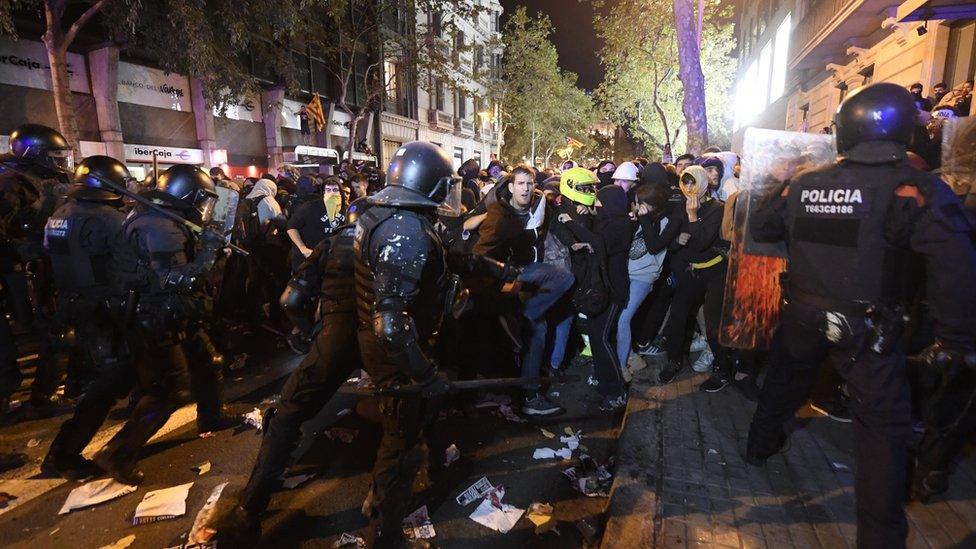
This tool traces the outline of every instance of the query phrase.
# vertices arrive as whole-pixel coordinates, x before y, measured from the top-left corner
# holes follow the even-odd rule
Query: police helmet
[[[460,195],[458,179],[454,174],[451,157],[441,148],[430,143],[415,141],[401,146],[395,154],[387,173],[387,183],[385,188],[371,198],[372,204],[407,207],[437,208],[455,188]]]
[[[69,196],[78,199],[94,201],[111,201],[120,199],[123,195],[114,188],[126,188],[132,177],[125,165],[110,156],[94,155],[85,159],[76,167]]]
[[[846,97],[839,107],[834,117],[836,128],[837,150],[842,154],[861,143],[869,141],[892,141],[907,146],[911,144],[917,117],[917,110],[911,94],[901,86],[893,83],[876,83],[857,89]]]
[[[67,172],[73,170],[73,150],[63,135],[57,131],[47,126],[36,124],[25,124],[14,129],[9,138],[10,151],[14,156],[33,161],[50,168]]]
[[[187,219],[196,223],[206,223],[210,218],[217,200],[216,188],[211,178],[206,172],[195,166],[181,164],[172,166],[158,177],[155,190],[148,193],[151,198],[165,206],[181,210]]]

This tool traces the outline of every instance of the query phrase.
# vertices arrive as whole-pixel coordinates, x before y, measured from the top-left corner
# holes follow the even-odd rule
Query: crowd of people
[[[876,191],[858,178],[889,165],[915,177],[936,164],[939,142],[910,107],[894,105],[898,126],[868,139],[872,122],[845,115],[846,133],[838,134],[839,171],[826,183],[813,167],[776,175],[755,238],[787,241],[792,255],[788,297],[795,302],[785,315],[779,349],[730,349],[720,341],[719,332],[729,268],[734,204],[744,193],[739,154],[714,147],[664,163],[640,158],[579,165],[571,159],[550,168],[468,160],[455,170],[442,149],[420,142],[403,145],[386,173],[376,167],[345,162],[319,174],[284,166],[277,175],[234,181],[219,170],[177,165],[144,182],[134,182],[121,162],[104,156],[87,157],[69,178],[62,162],[71,147],[51,129],[29,125],[14,132],[0,181],[4,208],[2,271],[5,304],[17,326],[41,345],[28,411],[32,418],[63,413],[79,398],[73,417],[63,425],[45,460],[45,471],[76,480],[104,472],[128,485],[141,482],[136,453],[179,405],[196,400],[200,432],[222,429],[238,422],[223,412],[220,372],[261,333],[306,357],[287,383],[276,411],[268,413],[261,454],[231,517],[253,529],[297,442],[301,422],[313,416],[358,367],[385,389],[410,382],[431,399],[449,391],[451,379],[516,378],[522,415],[543,417],[564,411],[543,380],[562,377],[578,357],[588,358],[585,376],[606,414],[623,409],[633,374],[655,359],[659,384],[672,383],[686,367],[711,374],[698,389],[716,393],[736,383],[760,402],[747,456],[756,465],[783,447],[782,424],[822,376],[828,388],[814,405],[838,421],[853,421],[844,403],[852,396],[855,426],[874,436],[891,425],[877,426],[863,397],[879,387],[838,363],[839,374],[819,373],[828,348],[845,347],[851,323],[844,319],[838,336],[815,327],[805,342],[785,343],[808,318],[827,312],[827,323],[864,314],[864,302],[877,286],[850,283],[821,297],[802,271],[816,254],[840,258],[837,266],[861,269],[850,248],[877,250],[910,240],[915,254],[953,254],[961,270],[944,270],[941,279],[963,273],[972,263],[972,251],[938,244],[926,251],[911,236],[929,221],[916,210],[927,201],[949,200],[941,210],[957,228],[970,213],[949,213],[952,200],[939,196],[937,178],[920,185],[923,196],[892,179],[892,189]],[[388,536],[402,516],[409,458],[421,456],[424,409],[413,400],[383,393],[384,426],[371,497],[363,507]],[[905,222],[883,243],[856,239],[858,224],[790,213],[805,200],[787,187],[850,185],[859,197],[893,192]],[[117,402],[130,394],[130,421],[91,462],[80,454]],[[3,413],[21,380],[14,335],[4,315],[0,327]],[[923,498],[944,490],[951,460],[967,434],[957,432],[950,450],[940,437],[941,462],[929,465],[914,493]],[[923,321],[915,325],[911,351],[921,351],[933,338]],[[930,314],[953,327],[973,312],[946,315],[937,302]],[[229,195],[234,210],[229,228],[212,218]],[[764,364],[778,373],[759,394],[756,378]],[[888,102],[871,88],[846,104]],[[951,105],[968,114],[971,85]],[[800,380],[787,372],[799,363],[817,368]],[[957,350],[972,346],[970,330],[960,329]],[[864,234],[880,223],[884,213],[862,219]],[[914,106],[921,111],[931,102],[913,87]],[[802,347],[826,333],[822,351]],[[882,469],[902,462],[878,456]],[[900,435],[876,443],[891,449]],[[898,536],[904,525],[888,514]],[[866,362],[861,349],[849,360]],[[894,368],[887,357],[876,368]],[[875,331],[877,318],[861,327]]]

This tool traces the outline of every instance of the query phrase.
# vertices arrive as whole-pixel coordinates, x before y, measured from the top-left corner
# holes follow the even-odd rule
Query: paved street
[[[653,385],[650,368],[639,373],[632,385],[628,411],[620,440],[617,475],[609,509],[603,547],[715,547],[826,548],[853,547],[856,534],[853,485],[853,442],[851,426],[818,417],[812,418],[807,408],[800,411],[805,427],[794,433],[788,450],[770,459],[764,469],[748,466],[743,458],[749,423],[755,405],[734,388],[710,395],[696,390],[706,375],[687,375],[666,386]],[[976,459],[968,458],[952,478],[950,492],[928,504],[914,503],[908,506],[909,548],[974,547],[976,538]]]
[[[607,499],[586,497],[572,489],[562,470],[573,464],[557,459],[533,460],[533,451],[540,447],[561,448],[560,440],[546,438],[541,429],[566,437],[566,427],[582,433],[581,446],[600,463],[614,453],[616,430],[621,415],[609,416],[599,411],[596,396],[582,381],[552,386],[569,410],[559,417],[523,423],[507,421],[493,408],[473,408],[471,400],[436,421],[430,431],[431,487],[417,494],[417,505],[427,504],[440,547],[582,547],[587,541],[575,525],[583,519],[596,526]],[[9,547],[98,547],[135,534],[134,547],[170,547],[182,544],[195,516],[214,487],[229,481],[225,495],[242,487],[261,440],[253,428],[229,430],[204,439],[197,436],[193,406],[183,408],[145,450],[140,465],[147,479],[137,491],[97,506],[58,516],[57,512],[76,483],[38,477],[38,467],[57,426],[67,416],[6,427],[3,441],[4,449],[25,451],[32,459],[25,468],[5,474],[0,490],[17,496],[0,515],[0,536]],[[356,409],[363,393],[351,382],[315,419],[306,424],[306,432],[313,433],[296,452],[297,462],[287,475],[314,474],[315,478],[295,489],[278,492],[264,521],[262,546],[297,547],[330,547],[342,532],[355,532],[367,524],[359,510],[367,491],[373,452],[379,437],[379,427],[344,409]],[[508,535],[494,532],[467,518],[478,504],[460,507],[453,498],[486,474],[493,484],[506,486],[505,502],[525,510],[533,501],[553,504],[558,533],[534,534],[532,523],[523,518]],[[237,413],[268,408],[277,396],[287,372],[298,362],[294,355],[282,356],[227,381],[231,409]],[[193,481],[184,517],[136,526],[131,524],[133,510],[147,492]],[[331,440],[322,433],[333,426],[357,432],[351,444]],[[121,426],[118,419],[109,422],[86,452],[88,456]],[[460,460],[444,468],[445,448],[452,443],[460,450]],[[213,469],[199,477],[192,467],[209,460]],[[572,372],[585,378],[584,366],[577,365]],[[39,442],[28,448],[31,438]]]

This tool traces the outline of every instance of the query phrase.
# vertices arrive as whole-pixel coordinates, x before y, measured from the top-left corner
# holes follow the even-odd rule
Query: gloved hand
[[[430,377],[420,382],[421,388],[421,395],[425,398],[433,398],[445,395],[451,392],[452,388],[450,381],[444,373],[435,371]]]

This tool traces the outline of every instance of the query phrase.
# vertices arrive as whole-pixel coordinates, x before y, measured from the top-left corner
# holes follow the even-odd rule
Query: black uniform
[[[929,276],[929,292],[938,340],[953,348],[972,349],[975,328],[976,297],[969,283],[976,278],[976,256],[967,234],[970,227],[957,199],[939,178],[907,166],[904,146],[892,141],[867,141],[851,147],[837,164],[798,176],[784,192],[753,213],[749,226],[756,241],[786,240],[790,252],[785,290],[787,301],[771,350],[771,364],[750,429],[747,456],[754,464],[777,452],[785,441],[784,424],[807,398],[817,378],[820,365],[828,356],[846,381],[851,398],[856,442],[856,489],[859,547],[904,547],[907,525],[902,508],[906,488],[907,448],[911,418],[911,404],[903,351],[898,336],[898,287],[906,250],[912,250],[924,256]]]
[[[125,215],[117,208],[122,204],[76,199],[71,199],[48,218],[45,230],[45,246],[51,259],[54,280],[58,288],[57,313],[59,324],[76,333],[76,346],[82,355],[99,373],[99,377],[88,389],[76,408],[74,416],[63,424],[48,453],[43,467],[70,476],[84,464],[80,455],[118,400],[128,394],[132,384],[127,351],[124,343],[123,298],[113,275],[115,266],[131,258],[132,250],[121,235]]]
[[[319,411],[356,369],[361,368],[357,335],[356,296],[354,284],[354,260],[353,241],[355,225],[347,225],[334,235],[320,242],[299,269],[292,283],[299,283],[308,288],[320,287],[319,305],[322,327],[310,351],[286,382],[278,405],[266,414],[266,429],[256,463],[247,484],[240,497],[240,503],[252,521],[267,508],[272,491],[278,487],[283,472],[300,436],[300,426]]]
[[[130,213],[122,228],[127,242],[135,248],[137,261],[119,267],[118,275],[125,280],[126,289],[138,293],[138,307],[128,333],[128,342],[134,361],[141,396],[131,418],[96,457],[96,462],[104,468],[125,473],[134,471],[138,451],[165,423],[175,410],[195,396],[198,403],[198,422],[203,418],[220,414],[221,405],[219,372],[207,361],[188,360],[185,339],[206,312],[206,303],[199,291],[199,286],[214,262],[222,242],[205,240],[198,252],[195,239],[186,227],[154,210],[139,205]]]

